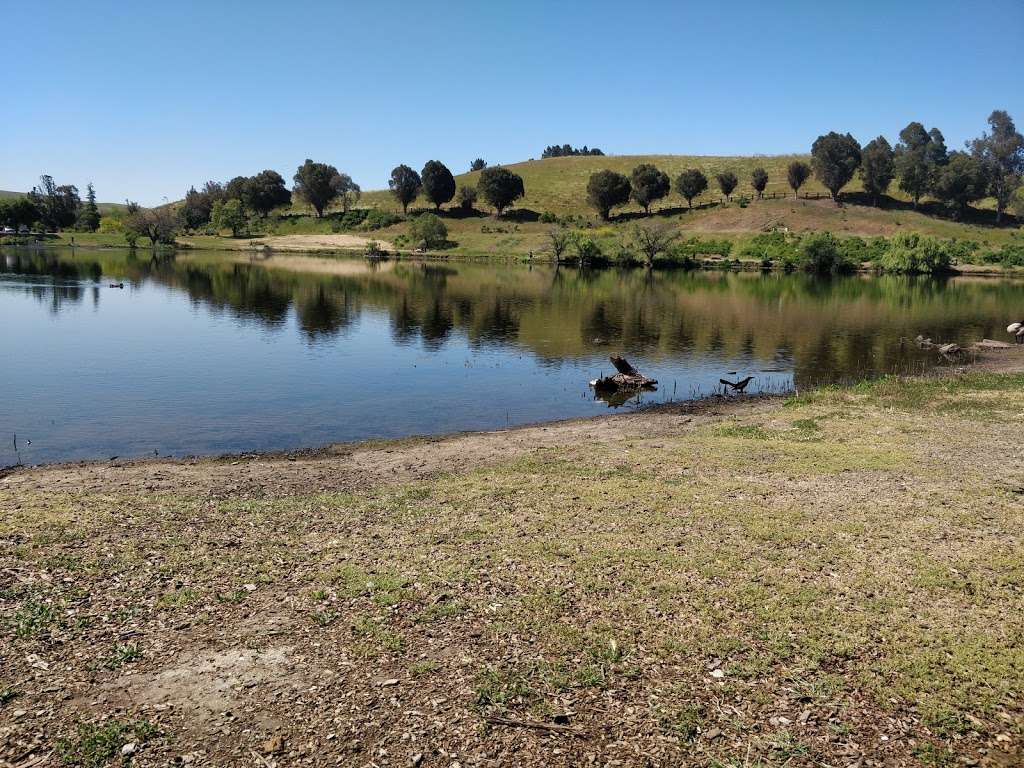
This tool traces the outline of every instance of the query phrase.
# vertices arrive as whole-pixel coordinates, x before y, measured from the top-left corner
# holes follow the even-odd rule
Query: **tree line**
[[[541,154],[541,159],[545,159],[558,157],[579,156],[603,156],[604,152],[598,148],[589,148],[585,145],[580,148],[575,148],[569,144],[551,145],[546,147]]]
[[[829,192],[833,200],[838,201],[842,190],[858,173],[873,205],[877,205],[895,179],[902,191],[909,195],[916,210],[922,197],[929,194],[947,206],[955,218],[963,216],[970,203],[992,196],[996,202],[997,224],[1024,177],[1024,140],[1007,111],[995,110],[988,118],[989,130],[967,144],[965,150],[948,151],[943,135],[936,127],[928,131],[920,122],[911,122],[900,133],[895,148],[881,135],[862,147],[850,133],[829,132],[816,138],[811,148],[811,165],[796,160],[787,167],[787,183],[796,195],[812,174]],[[651,204],[667,196],[672,186],[669,177],[650,163],[635,167],[630,177],[608,169],[591,174],[587,187],[587,201],[605,221],[613,209],[633,200],[649,213]],[[692,200],[707,191],[710,181],[700,169],[686,169],[675,180],[675,191],[692,207]],[[719,188],[728,201],[740,181],[732,171],[723,171],[714,176]],[[760,199],[769,180],[767,171],[761,167],[753,169],[749,183]]]
[[[17,231],[39,226],[48,231],[58,231],[72,228],[78,231],[93,232],[99,228],[101,217],[96,201],[96,194],[92,183],[87,184],[85,202],[81,200],[78,188],[73,185],[58,185],[50,175],[42,175],[39,183],[27,195],[0,200],[0,226],[9,227]]]

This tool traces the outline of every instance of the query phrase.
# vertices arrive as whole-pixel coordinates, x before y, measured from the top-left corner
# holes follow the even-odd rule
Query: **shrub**
[[[716,255],[726,258],[731,254],[732,244],[729,240],[703,240],[697,237],[693,237],[682,241],[675,246],[672,251],[681,255],[689,257]]]
[[[444,222],[434,213],[424,213],[417,217],[410,226],[410,232],[413,242],[419,243],[428,248],[435,248],[442,247],[447,241],[448,232]]]
[[[368,209],[350,209],[342,214],[338,220],[339,226],[343,229],[353,229],[364,223],[370,212]]]
[[[900,233],[892,240],[879,261],[880,266],[887,271],[906,273],[934,273],[948,271],[952,262],[951,252],[947,245],[934,238],[913,233]]]
[[[807,234],[802,237],[799,243],[796,263],[799,268],[809,272],[820,274],[849,271],[854,267],[853,263],[848,261],[837,239],[829,232]]]
[[[364,229],[373,230],[384,228],[393,225],[402,221],[401,217],[394,213],[389,211],[373,208],[366,214],[362,225]]]
[[[539,221],[542,223],[557,223],[558,219],[556,215],[549,211],[545,211],[540,214]]]
[[[784,232],[770,232],[756,235],[749,241],[742,246],[738,253],[739,257],[759,260],[762,264],[771,263],[788,265],[795,264],[798,256],[797,240],[793,238],[788,238]]]
[[[577,260],[580,264],[590,264],[599,261],[603,259],[603,254],[599,246],[591,237],[576,233],[573,242],[573,248],[575,252]]]

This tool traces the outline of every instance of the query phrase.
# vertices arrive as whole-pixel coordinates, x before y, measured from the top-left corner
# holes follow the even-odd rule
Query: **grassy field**
[[[0,480],[0,760],[101,766],[127,743],[136,745],[132,764],[493,765],[895,766],[1020,765],[1024,759],[1024,570],[1021,558],[1021,373],[978,372],[937,380],[885,380],[845,389],[815,390],[787,400],[740,400],[438,440],[349,446],[311,455],[84,465],[20,470]]]

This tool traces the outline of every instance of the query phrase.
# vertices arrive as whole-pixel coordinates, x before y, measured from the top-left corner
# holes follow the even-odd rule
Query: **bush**
[[[410,224],[410,235],[414,243],[418,243],[428,248],[438,248],[446,245],[448,232],[444,223],[435,213],[422,213]]]
[[[935,238],[912,233],[901,233],[894,237],[880,259],[878,264],[886,271],[905,273],[935,273],[948,271],[952,262],[951,248]]]
[[[697,237],[693,237],[682,241],[675,246],[672,251],[681,255],[692,258],[700,256],[715,255],[727,258],[732,250],[732,243],[727,240],[703,240]]]
[[[583,264],[591,264],[597,262],[602,261],[604,257],[600,247],[591,237],[576,232],[572,244],[578,263]]]
[[[849,260],[839,242],[830,232],[807,234],[800,239],[796,261],[796,265],[804,271],[820,274],[851,271],[856,265]]]
[[[395,213],[388,211],[375,208],[370,210],[365,216],[362,223],[363,229],[374,230],[384,228],[401,222],[402,218]]]
[[[995,249],[986,251],[981,254],[981,262],[988,264],[1001,264],[1008,267],[1020,266],[1024,266],[1024,245],[1014,244],[1005,245],[1000,249]]]
[[[558,219],[556,215],[549,211],[545,211],[540,214],[539,221],[542,223],[557,223]]]
[[[786,236],[784,232],[772,232],[757,235],[741,247],[738,253],[739,257],[757,260],[766,265],[770,263],[786,265],[792,265],[796,263],[798,253],[797,240]]]

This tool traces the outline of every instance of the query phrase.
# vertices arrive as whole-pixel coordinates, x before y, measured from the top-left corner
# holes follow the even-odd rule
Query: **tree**
[[[449,169],[441,161],[430,160],[425,165],[421,173],[422,184],[425,195],[429,201],[433,203],[436,209],[440,210],[441,205],[447,203],[453,199],[456,189],[455,179]]]
[[[331,179],[331,184],[334,189],[341,204],[343,212],[347,213],[353,205],[355,205],[361,196],[361,189],[359,185],[355,183],[349,175],[344,173],[339,173]]]
[[[789,185],[793,190],[796,197],[798,197],[799,188],[804,184],[811,174],[811,167],[802,161],[792,161],[787,168],[787,181]]]
[[[862,152],[862,163],[860,171],[865,191],[872,197],[872,204],[878,206],[879,196],[886,192],[894,176],[895,170],[893,149],[884,136],[878,136],[866,145]]]
[[[587,199],[590,205],[596,209],[602,220],[608,221],[612,207],[623,205],[629,201],[631,193],[631,185],[629,180],[625,175],[609,170],[602,170],[591,175],[587,186]]]
[[[768,182],[768,175],[766,170],[762,167],[758,167],[753,170],[751,176],[751,185],[757,193],[759,199],[763,197],[763,193]]]
[[[338,194],[333,182],[339,172],[334,166],[306,159],[305,163],[299,167],[293,178],[294,183],[293,192],[298,198],[314,208],[317,218],[322,217],[324,209],[337,198]]]
[[[87,184],[87,190],[86,203],[79,214],[77,225],[82,231],[95,232],[99,227],[101,217],[96,202],[96,196],[93,184],[91,182]]]
[[[692,199],[703,193],[708,188],[708,181],[705,175],[699,169],[689,169],[682,172],[676,180],[676,190],[678,194],[687,200],[688,207],[692,209]]]
[[[670,180],[667,174],[651,164],[641,164],[633,169],[631,177],[631,186],[633,199],[644,208],[645,213],[650,213],[650,204],[665,197],[670,192]]]
[[[1016,129],[1014,122],[1007,112],[997,109],[991,113],[987,121],[991,128],[991,132],[986,132],[979,138],[971,142],[971,151],[974,156],[983,166],[988,177],[990,194],[996,199],[996,222],[1000,223],[1003,212],[1019,187],[1024,173],[1024,137]]]
[[[477,199],[477,191],[475,187],[471,186],[461,186],[458,190],[456,195],[460,209],[466,212],[473,211]]]
[[[403,213],[407,214],[408,206],[418,195],[422,187],[422,181],[419,175],[412,168],[403,164],[393,169],[389,181],[389,187],[396,200],[402,205]]]
[[[73,225],[77,219],[78,213],[81,203],[78,190],[74,185],[57,185],[51,176],[43,174],[40,178],[40,186],[34,187],[29,196],[38,211],[39,219],[44,228],[51,231],[56,231]]]
[[[213,204],[211,215],[211,222],[218,230],[225,229],[230,229],[233,237],[238,237],[240,233],[247,225],[247,219],[245,207],[241,200],[234,198],[223,200],[219,200]]]
[[[637,248],[645,255],[645,264],[650,267],[659,253],[665,253],[678,234],[670,227],[663,224],[659,225],[638,226],[634,229],[633,238]]]
[[[839,191],[851,180],[861,162],[861,148],[857,141],[848,133],[844,135],[834,132],[817,137],[812,147],[812,163],[816,177],[829,190],[833,200],[838,200]]]
[[[230,199],[244,200],[249,182],[249,178],[244,176],[236,176],[227,182],[224,187],[225,198]]]
[[[500,166],[485,168],[481,173],[477,188],[484,200],[495,208],[498,216],[502,215],[503,211],[516,200],[524,196],[525,192],[522,177]]]
[[[413,241],[419,243],[425,248],[437,248],[445,245],[448,233],[447,229],[443,221],[436,214],[427,212],[416,217],[409,228]]]
[[[576,148],[569,144],[552,145],[545,148],[541,155],[541,159],[557,157],[576,156],[601,156],[605,154],[598,148],[589,148],[585,145],[581,148]]]
[[[23,196],[4,200],[0,200],[0,226],[7,226],[17,231],[23,226],[30,227],[39,220],[39,212],[35,204],[29,196]]]
[[[573,243],[573,233],[569,230],[563,227],[558,227],[548,230],[548,236],[552,255],[556,261],[561,261],[564,253]]]
[[[182,204],[178,209],[178,217],[183,227],[188,230],[193,230],[203,226],[211,220],[212,203],[209,195],[204,192],[198,192],[194,186],[187,191]]]
[[[946,148],[942,134],[935,128],[928,132],[921,123],[915,121],[908,124],[899,134],[899,141],[895,148],[894,171],[899,180],[899,188],[910,196],[916,209],[922,196],[928,192],[932,185],[938,168],[945,162]]]
[[[727,200],[731,200],[731,195],[738,183],[738,179],[735,173],[730,171],[726,171],[716,175],[717,182],[722,192],[727,198]]]
[[[486,161],[481,158],[477,158],[472,161],[470,165],[470,172],[481,171],[487,167]]]
[[[291,203],[291,194],[287,188],[283,177],[274,170],[265,170],[245,180],[240,198],[245,207],[264,218],[274,209]]]
[[[140,209],[137,204],[129,204],[130,213],[125,222],[125,236],[132,248],[138,236],[144,236],[149,238],[153,247],[159,244],[174,244],[177,230],[176,225],[176,218],[169,205],[151,209]]]
[[[932,187],[933,194],[951,209],[955,218],[959,218],[965,213],[970,202],[983,198],[987,192],[989,180],[987,176],[985,166],[974,156],[965,152],[953,152],[948,155],[948,160],[936,173]]]

